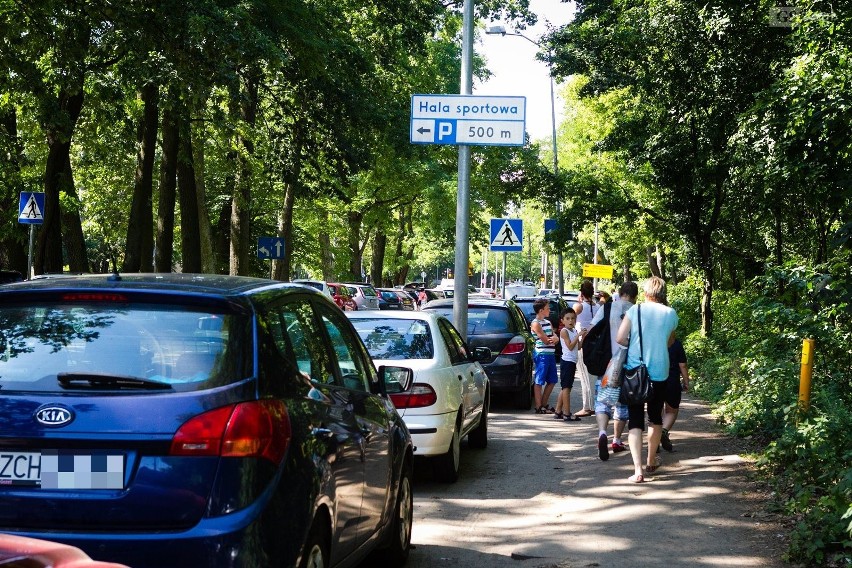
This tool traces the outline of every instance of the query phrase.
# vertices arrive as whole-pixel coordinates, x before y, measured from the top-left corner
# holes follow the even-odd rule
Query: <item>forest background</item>
[[[774,0],[580,0],[574,21],[547,34],[540,56],[565,83],[565,120],[558,126],[558,171],[552,171],[549,144],[473,149],[471,185],[471,259],[487,249],[488,217],[522,216],[530,229],[526,254],[510,255],[510,275],[538,275],[540,253],[562,250],[567,274],[578,275],[583,261],[617,266],[612,284],[657,274],[670,282],[670,301],[678,311],[699,393],[713,401],[721,423],[760,444],[759,464],[776,491],[774,506],[790,520],[789,560],[808,565],[852,564],[852,310],[852,209],[852,127],[852,7],[849,0],[787,2],[797,8],[791,27],[770,26]],[[19,192],[44,191],[46,203],[35,252],[35,273],[104,271],[211,272],[289,279],[298,274],[331,280],[359,279],[365,271],[375,283],[400,284],[453,261],[456,148],[408,144],[409,104],[412,93],[453,93],[459,91],[461,2],[449,0],[79,0],[0,0],[0,267],[27,271],[27,234],[16,218]],[[475,6],[480,23],[500,20],[520,30],[535,20],[526,0],[479,0]],[[808,410],[796,404],[801,348],[804,338],[816,339],[813,397]],[[269,265],[251,253],[258,236],[282,236],[286,257]],[[556,202],[563,204],[556,242],[543,244],[540,233]],[[600,257],[592,255],[595,222],[600,229]],[[474,72],[487,77],[486,63],[479,60]]]

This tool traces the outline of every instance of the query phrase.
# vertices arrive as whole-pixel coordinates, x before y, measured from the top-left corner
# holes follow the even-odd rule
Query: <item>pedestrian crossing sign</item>
[[[18,222],[24,224],[44,224],[44,205],[45,201],[43,192],[20,192],[19,213]]]
[[[489,250],[493,252],[521,252],[523,249],[523,223],[522,219],[491,218],[490,223],[490,229]]]

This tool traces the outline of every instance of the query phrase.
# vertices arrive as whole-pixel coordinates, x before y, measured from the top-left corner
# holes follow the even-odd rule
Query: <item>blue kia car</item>
[[[410,546],[413,503],[411,485],[413,451],[410,436],[388,395],[409,389],[412,370],[391,366],[376,370],[366,349],[346,317],[326,296],[307,287],[252,278],[183,274],[54,276],[0,287],[0,532],[63,542],[82,549],[94,559],[124,563],[135,568],[177,566],[223,567],[352,566],[372,553],[381,565],[403,564]]]

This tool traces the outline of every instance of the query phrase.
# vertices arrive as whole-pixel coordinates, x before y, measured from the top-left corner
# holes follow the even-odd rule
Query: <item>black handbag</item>
[[[619,402],[625,405],[632,405],[641,404],[647,401],[651,393],[650,377],[646,366],[643,360],[642,333],[641,322],[641,306],[637,306],[640,350],[640,365],[631,369],[625,369],[623,373]]]

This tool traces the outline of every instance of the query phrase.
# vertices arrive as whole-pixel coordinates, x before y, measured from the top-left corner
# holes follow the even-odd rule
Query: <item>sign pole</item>
[[[30,224],[29,237],[28,258],[28,262],[27,279],[31,279],[33,275],[33,265],[34,243],[35,224]]]
[[[470,146],[465,144],[459,145],[457,206],[456,211],[456,239],[453,312],[454,316],[453,321],[456,328],[463,337],[467,337],[468,271],[469,251],[469,218]],[[472,95],[473,30],[474,32],[474,0],[464,0],[464,7],[462,61],[461,62],[461,95]]]

